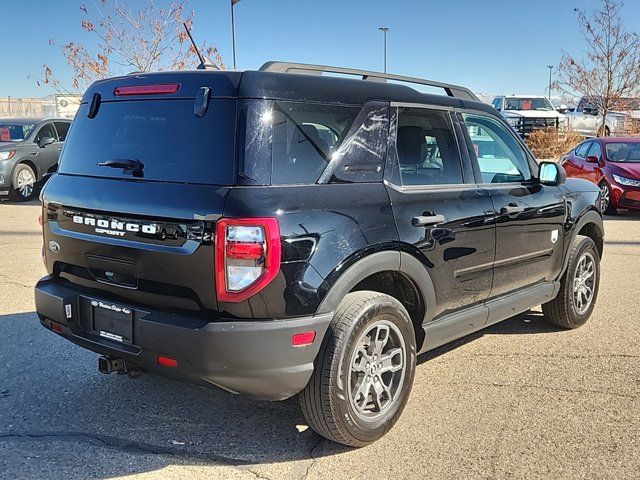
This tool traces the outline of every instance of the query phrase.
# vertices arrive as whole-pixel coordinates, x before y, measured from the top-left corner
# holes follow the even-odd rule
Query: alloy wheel
[[[365,421],[371,421],[391,410],[401,397],[400,391],[403,384],[406,368],[406,348],[404,340],[398,328],[392,322],[381,320],[370,325],[360,337],[354,350],[350,364],[348,384],[350,403],[357,416]]]
[[[26,198],[30,197],[32,193],[34,188],[35,178],[33,172],[28,168],[23,168],[18,174],[17,178],[17,182],[16,189],[22,197]]]
[[[600,188],[601,193],[600,198],[601,198],[600,202],[600,206],[602,213],[606,212],[609,206],[610,200],[610,190],[607,184],[603,184]]]
[[[594,297],[596,277],[595,278],[596,263],[593,255],[589,252],[585,252],[578,261],[575,271],[573,282],[573,300],[574,306],[578,315],[582,315],[588,310],[592,303]]]

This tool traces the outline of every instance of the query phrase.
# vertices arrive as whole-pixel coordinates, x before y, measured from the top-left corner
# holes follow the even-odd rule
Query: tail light
[[[251,218],[249,219],[223,219],[218,221],[216,229],[216,260],[215,269],[217,296],[219,301],[226,302],[240,302],[258,293],[276,277],[280,268],[281,254],[280,234],[278,221],[274,218]]]

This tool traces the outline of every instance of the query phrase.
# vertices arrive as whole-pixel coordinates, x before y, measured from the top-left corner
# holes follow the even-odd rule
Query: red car
[[[600,186],[601,192],[601,210],[607,214],[616,214],[618,208],[640,210],[640,138],[607,137],[587,139],[562,158],[561,163],[567,172],[567,176],[586,179]]]

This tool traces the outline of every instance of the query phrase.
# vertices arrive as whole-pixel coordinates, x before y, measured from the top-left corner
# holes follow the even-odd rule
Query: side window
[[[321,138],[333,146],[329,166],[322,175],[320,182],[347,183],[381,182],[383,177],[383,172],[388,141],[389,123],[389,108],[387,103],[373,102],[365,106],[353,123],[346,136],[338,148],[334,147],[338,141],[334,133],[325,127],[317,126]]]
[[[591,142],[593,144],[592,145],[587,154],[587,156],[594,156],[601,160],[602,156],[602,149],[600,143],[597,141]]]
[[[329,105],[322,105],[275,101],[272,120],[273,124],[272,167],[271,183],[275,185],[290,184],[315,184],[329,163],[334,153],[338,151],[356,117],[360,111],[360,108]]]
[[[591,141],[587,141],[589,142],[585,142],[577,147],[575,151],[575,154],[577,157],[584,158],[587,156],[587,153],[592,143]]]
[[[396,150],[400,171],[400,180],[403,185],[425,185],[458,184],[463,183],[460,154],[453,129],[451,119],[447,111],[400,107],[398,111],[396,138]]]
[[[484,183],[498,183],[521,182],[531,180],[531,172],[526,152],[516,139],[512,130],[496,120],[486,115],[478,114],[463,114]]]
[[[57,130],[58,136],[60,142],[64,142],[66,138],[68,131],[70,127],[70,123],[64,122],[54,122],[56,130]]]
[[[43,126],[40,129],[36,135],[35,141],[33,142],[38,143],[42,138],[51,137],[57,140],[57,136],[53,124],[49,123],[48,123]]]

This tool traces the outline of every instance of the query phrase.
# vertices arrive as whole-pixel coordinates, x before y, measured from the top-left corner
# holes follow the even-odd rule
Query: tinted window
[[[590,147],[592,142],[584,142],[584,143],[578,146],[575,151],[575,155],[581,158],[585,158]]]
[[[59,140],[60,142],[64,142],[66,139],[67,134],[70,126],[70,123],[64,122],[55,122],[55,126],[57,131]]]
[[[389,120],[388,112],[389,108],[386,104],[378,103],[372,103],[365,106],[353,123],[340,147],[333,149],[328,168],[324,172],[319,181],[358,183],[382,181],[384,163],[388,142]],[[326,131],[327,134],[335,135],[332,131]]]
[[[35,126],[34,124],[22,124],[4,123],[0,122],[0,142],[21,141],[25,140],[31,132]]]
[[[44,138],[49,137],[56,139],[57,139],[57,135],[55,130],[53,126],[53,124],[49,123],[41,127],[37,134],[36,133],[36,138],[33,140],[37,143]]]
[[[205,115],[201,118],[194,116],[194,101],[190,99],[176,100],[116,101],[102,103],[95,118],[87,118],[88,104],[82,104],[70,130],[60,164],[60,173],[121,178],[132,178],[132,173],[125,173],[122,169],[96,165],[107,160],[139,160],[144,166],[144,179],[166,181],[229,185],[233,183],[235,142],[235,128],[236,100],[212,99]]]
[[[589,151],[587,155],[588,156],[594,156],[598,158],[599,159],[601,159],[602,155],[602,148],[599,142],[595,141],[593,143],[592,141],[592,146]]]
[[[525,181],[531,179],[531,174],[526,152],[516,139],[511,129],[492,118],[481,114],[462,114],[469,132],[484,183],[500,183]]]
[[[359,112],[360,108],[329,105],[322,105],[287,102],[274,102],[271,120],[273,124],[272,167],[271,184],[312,184],[317,182],[320,176],[325,170],[333,154],[337,152],[346,138],[350,128]]]
[[[396,140],[396,151],[399,164],[401,181],[403,185],[423,185],[456,184],[463,183],[460,157],[449,113],[445,111],[416,108],[399,108],[398,113]]]

